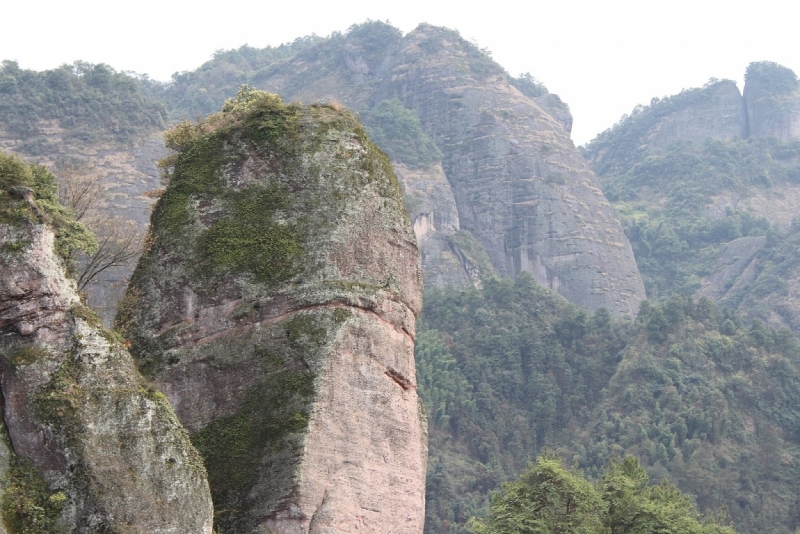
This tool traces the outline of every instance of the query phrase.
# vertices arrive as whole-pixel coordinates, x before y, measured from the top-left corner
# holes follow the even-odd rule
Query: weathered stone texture
[[[414,233],[393,170],[351,115],[326,106],[306,107],[282,105],[275,96],[259,93],[253,105],[247,98],[205,123],[192,141],[179,151],[169,186],[153,214],[153,244],[138,265],[119,322],[131,340],[139,363],[171,401],[205,460],[217,512],[215,528],[222,532],[325,533],[364,532],[422,533],[427,443],[416,390],[413,351],[415,318],[421,307],[421,271]],[[223,226],[252,221],[239,208],[251,198],[266,199],[252,205],[266,237],[284,235],[291,246],[272,249],[260,261],[284,265],[284,270],[259,274],[258,264],[237,263],[208,265],[202,250],[217,250],[212,237]],[[239,244],[230,249],[234,256],[243,251]],[[198,163],[205,158],[214,163],[207,168]],[[192,169],[202,169],[205,182]]]
[[[30,461],[53,492],[62,492],[67,498],[60,518],[71,532],[190,533],[211,534],[212,508],[205,470],[186,433],[162,395],[147,390],[128,352],[99,324],[99,320],[81,304],[73,281],[66,277],[62,260],[54,253],[54,233],[47,225],[28,222],[17,225],[0,224],[0,384],[3,396],[3,415],[13,451],[19,458]]]
[[[480,276],[477,266],[471,265],[450,238],[460,229],[458,211],[450,185],[440,163],[424,169],[415,169],[398,162],[393,162],[393,167],[404,188],[405,202],[412,220],[415,234],[420,251],[425,283],[425,287],[463,287],[478,281]]]
[[[154,131],[126,144],[97,141],[81,141],[67,135],[59,121],[40,121],[38,127],[44,135],[40,137],[46,140],[44,152],[31,156],[25,152],[25,145],[38,137],[21,139],[16,135],[4,132],[0,121],[0,147],[19,156],[47,167],[60,179],[59,165],[65,162],[78,162],[86,166],[87,171],[101,175],[103,192],[92,209],[123,222],[129,222],[137,227],[141,236],[146,235],[151,208],[155,200],[146,194],[161,187],[160,172],[156,162],[167,155],[160,131]],[[99,313],[100,317],[107,326],[111,324],[136,262],[136,258],[128,264],[104,270],[86,290],[88,304]]]
[[[602,178],[623,174],[650,152],[664,149],[674,141],[691,141],[699,144],[709,138],[714,139],[742,138],[747,136],[748,128],[744,102],[736,84],[729,80],[722,80],[660,100],[656,100],[649,106],[637,109],[628,117],[612,128],[602,133],[589,144],[587,154],[591,167]]]
[[[467,53],[454,33],[423,25],[406,37],[405,47],[397,54],[391,80],[385,89],[418,113],[425,127],[445,155],[442,162],[459,208],[460,227],[471,232],[485,249],[498,272],[513,277],[523,271],[531,273],[538,282],[593,310],[604,305],[617,315],[634,316],[645,293],[628,242],[594,176],[559,123],[510,85],[503,74],[481,74],[460,68]],[[440,51],[420,60],[420,48],[433,41]]]

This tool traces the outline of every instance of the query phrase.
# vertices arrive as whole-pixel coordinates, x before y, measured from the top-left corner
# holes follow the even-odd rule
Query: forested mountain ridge
[[[513,79],[482,50],[450,30],[423,25],[405,36],[387,24],[369,22],[328,38],[308,37],[280,47],[224,51],[196,71],[179,74],[167,87],[100,66],[65,67],[68,85],[47,85],[52,74],[23,71],[6,62],[0,84],[0,105],[15,106],[33,96],[2,129],[5,146],[57,169],[63,160],[90,163],[112,178],[113,207],[147,220],[151,198],[143,193],[160,186],[155,160],[165,155],[160,121],[198,118],[216,110],[245,83],[303,101],[328,101],[331,114],[344,105],[356,111],[369,136],[388,154],[401,183],[421,252],[428,292],[418,329],[416,354],[419,394],[425,400],[430,424],[426,533],[461,533],[470,516],[485,514],[490,493],[515,476],[545,447],[553,447],[595,479],[609,459],[628,453],[639,456],[653,482],[666,475],[693,494],[705,512],[725,505],[739,532],[790,532],[800,525],[797,489],[797,347],[791,333],[750,319],[761,316],[776,327],[792,323],[793,293],[781,301],[781,291],[795,283],[800,241],[791,223],[799,196],[797,142],[780,137],[791,128],[795,86],[786,71],[764,63],[747,75],[753,94],[752,119],[735,84],[724,80],[642,108],[584,150],[602,181],[602,188],[568,138],[572,120],[567,106],[528,75]],[[175,291],[164,298],[187,330],[218,317],[236,324],[258,321],[260,306],[218,309],[209,297],[199,308],[196,293]],[[244,409],[196,438],[197,445],[220,460],[239,422],[254,441],[249,416],[261,416],[246,399]],[[664,302],[646,305],[635,323],[614,320],[611,312],[632,317],[644,293],[616,216],[622,219],[650,295]],[[288,353],[308,344],[317,330],[299,321],[301,329],[270,327],[269,333],[287,337]],[[62,90],[85,96],[85,106],[60,116],[45,115],[50,102],[74,102]],[[29,115],[39,134],[7,133]],[[214,224],[221,214],[202,204],[203,224]],[[249,446],[236,449],[235,461],[254,462]],[[762,117],[761,135],[743,136]],[[557,240],[584,251],[577,260]],[[553,288],[593,311],[568,304]],[[289,423],[305,425],[302,409]],[[216,237],[254,239],[222,232]],[[116,111],[128,126],[113,124]],[[222,246],[215,257],[230,262]],[[410,385],[395,376],[392,386]],[[188,364],[169,360],[163,368]],[[214,475],[226,480],[224,465]],[[718,308],[702,295],[721,301]]]
[[[421,248],[427,286],[480,284],[480,272],[517,276],[518,272],[529,271],[543,284],[592,309],[605,305],[615,314],[633,317],[644,292],[628,243],[597,182],[568,137],[572,121],[567,105],[528,75],[513,79],[487,54],[452,31],[425,25],[405,36],[389,24],[369,22],[323,39],[313,36],[285,45],[260,50],[247,47],[220,53],[196,71],[178,74],[166,88],[140,78],[136,101],[164,100],[172,117],[196,118],[218,107],[244,83],[278,93],[288,100],[341,102],[359,112],[370,134],[390,156],[401,179]],[[59,70],[76,79],[70,83],[93,88],[96,70],[115,83],[103,85],[106,89],[136,81],[105,66],[82,66]],[[135,183],[127,192],[140,200],[147,190]],[[72,150],[52,150],[60,159]],[[94,140],[85,140],[89,151],[96,149]],[[147,145],[138,140],[130,148]]]
[[[800,191],[800,133],[794,129],[799,117],[796,107],[800,104],[800,85],[793,71],[767,61],[749,65],[743,97],[733,82],[712,80],[704,88],[692,89],[636,108],[632,114],[588,144],[583,151],[604,182],[604,189],[627,230],[650,297],[663,297],[675,292],[697,297],[706,296],[740,311],[750,320],[757,318],[800,332],[800,291],[796,282],[800,271],[795,222]]]

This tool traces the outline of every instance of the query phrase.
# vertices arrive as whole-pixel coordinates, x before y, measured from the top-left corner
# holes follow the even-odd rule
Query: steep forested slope
[[[84,143],[113,142],[131,142],[152,131],[163,129],[166,116],[166,106],[146,95],[137,79],[102,64],[94,65],[81,62],[42,72],[21,69],[14,61],[3,61],[0,70],[0,129],[4,130],[3,141],[18,140],[10,146],[17,152],[33,156],[45,156],[54,151],[58,151],[62,142]]]
[[[791,531],[800,524],[797,512],[800,495],[795,483],[800,457],[800,348],[789,330],[774,331],[759,321],[746,328],[736,315],[722,312],[708,298],[695,302],[675,296],[662,306],[646,303],[635,323],[616,322],[603,310],[590,314],[571,305],[525,276],[513,281],[487,281],[485,290],[435,291],[427,296],[416,350],[419,382],[430,420],[427,532],[461,532],[469,515],[485,513],[489,492],[516,474],[546,446],[557,449],[593,477],[599,477],[606,462],[624,454],[638,455],[654,483],[667,476],[696,497],[702,510],[715,510],[726,505],[738,532]]]

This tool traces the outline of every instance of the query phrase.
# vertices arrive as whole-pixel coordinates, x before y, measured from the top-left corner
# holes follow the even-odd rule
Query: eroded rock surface
[[[741,93],[733,80],[711,81],[702,88],[690,89],[668,98],[653,100],[650,106],[640,107],[614,127],[598,135],[588,146],[586,153],[593,169],[602,177],[624,173],[650,152],[664,149],[670,144],[676,141],[704,142],[707,138],[716,139],[743,138],[748,136],[747,116]]]
[[[192,533],[211,534],[212,506],[205,471],[201,460],[164,396],[146,387],[129,354],[114,334],[105,330],[96,315],[82,304],[73,281],[66,275],[64,261],[58,253],[80,236],[80,231],[54,203],[52,176],[40,169],[32,171],[16,159],[0,153],[0,385],[3,397],[3,415],[13,456],[4,502],[14,510],[12,531],[21,532],[59,524],[70,532]],[[16,497],[24,492],[34,491],[31,480],[43,483],[34,502]],[[56,234],[50,220],[58,223]]]
[[[166,138],[177,151],[169,184],[152,218],[152,245],[139,263],[118,322],[130,339],[140,366],[167,396],[206,461],[216,512],[215,529],[225,533],[308,533],[385,532],[416,534],[422,533],[427,445],[422,413],[416,391],[413,351],[415,318],[421,308],[421,271],[414,233],[398,182],[386,158],[367,138],[354,116],[328,106],[284,105],[277,96],[245,90],[218,113],[197,126],[178,128]]]

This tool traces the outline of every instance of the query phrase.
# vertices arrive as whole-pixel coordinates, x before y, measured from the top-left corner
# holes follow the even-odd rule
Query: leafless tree
[[[66,161],[57,165],[58,193],[61,204],[70,209],[78,221],[82,220],[90,210],[96,210],[105,202],[105,187],[103,183],[103,175],[95,169],[85,163],[70,161]]]
[[[144,236],[142,230],[136,222],[109,215],[105,212],[89,213],[84,222],[95,234],[97,242],[97,250],[92,254],[79,258],[79,267],[77,281],[79,290],[85,290],[88,286],[97,281],[97,277],[102,273],[110,269],[129,266],[139,257]]]
[[[133,221],[111,215],[106,208],[106,187],[103,181],[104,175],[88,164],[72,162],[63,162],[56,167],[59,187],[59,197],[62,204],[73,212],[76,219],[82,222],[96,235],[97,249],[93,254],[85,254],[77,259],[77,282],[79,290],[84,290],[91,285],[100,282],[101,274],[114,268],[130,266],[140,255],[144,234],[143,230]]]

